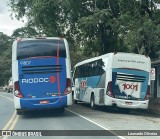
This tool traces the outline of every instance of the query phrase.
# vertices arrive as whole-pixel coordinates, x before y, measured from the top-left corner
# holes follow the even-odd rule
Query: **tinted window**
[[[104,65],[104,61],[103,63],[102,59],[101,59],[88,63],[85,64],[77,67],[76,70],[75,74],[75,78],[89,77],[94,76],[99,76],[105,73],[104,68],[103,70]]]
[[[74,80],[76,78],[79,78],[79,68],[78,66],[75,70],[74,76]]]
[[[29,40],[18,42],[17,47],[17,59],[23,59],[31,57],[46,56],[55,56],[56,58],[58,51],[58,44],[59,46],[59,57],[63,57],[66,58],[66,52],[64,42],[63,40],[52,40],[43,39],[39,40]]]

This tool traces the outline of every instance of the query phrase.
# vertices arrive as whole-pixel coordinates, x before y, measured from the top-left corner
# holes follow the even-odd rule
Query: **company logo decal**
[[[87,81],[85,80],[81,80],[80,86],[82,90],[86,90],[87,85]]]
[[[134,85],[132,82],[132,84],[124,83],[123,85],[122,83],[123,89],[124,91],[128,89],[130,89],[134,91],[137,91],[138,89],[138,84]]]
[[[51,77],[49,79],[51,83],[53,83],[57,80],[56,79],[54,76],[49,76]]]
[[[54,76],[50,76],[49,78],[32,78],[26,79],[22,79],[22,83],[49,83],[47,82],[53,83],[57,80],[56,79]]]
[[[127,97],[128,96],[130,96],[128,95],[138,98],[140,98],[141,84],[140,82],[126,82],[118,80],[117,80],[115,85],[118,85],[119,87],[119,89],[121,93],[125,93]]]

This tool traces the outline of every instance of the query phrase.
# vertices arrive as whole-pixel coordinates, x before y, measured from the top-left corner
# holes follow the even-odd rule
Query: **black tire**
[[[74,91],[72,91],[72,97],[74,100]]]
[[[19,115],[23,115],[25,113],[21,110],[16,110],[18,116]]]
[[[78,102],[78,100],[74,100],[74,104],[77,104]]]
[[[96,108],[94,96],[92,93],[90,101],[90,106],[92,110],[95,110]]]
[[[12,89],[8,89],[8,93],[11,93],[12,91]]]
[[[65,108],[63,107],[61,108],[59,108],[59,113],[64,113],[65,112]]]
[[[10,90],[8,88],[7,93],[10,93]]]
[[[12,93],[12,89],[10,89],[10,93]]]

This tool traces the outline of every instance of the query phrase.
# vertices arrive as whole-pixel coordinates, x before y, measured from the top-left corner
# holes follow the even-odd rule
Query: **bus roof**
[[[95,60],[97,60],[110,55],[115,53],[107,53],[109,54],[105,54],[100,56],[95,57],[82,61],[78,63],[73,67],[75,67],[85,64],[91,62]]]
[[[17,40],[23,41],[28,40],[32,40],[45,39],[49,39],[62,40],[66,38],[56,37],[34,37],[32,38],[18,38],[15,40],[19,41]]]
[[[99,59],[111,56],[118,54],[127,55],[125,54],[136,55],[144,57],[148,58],[150,58],[144,55],[133,53],[117,52],[113,53],[112,51],[112,53],[108,53],[100,56],[95,57],[82,61],[78,63],[73,67],[75,67],[88,63]]]

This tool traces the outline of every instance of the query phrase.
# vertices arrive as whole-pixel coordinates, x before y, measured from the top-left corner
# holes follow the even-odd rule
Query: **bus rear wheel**
[[[16,110],[17,115],[23,115],[25,113],[21,110]]]
[[[59,108],[59,112],[58,110],[59,113],[64,113],[65,112],[65,108],[63,107]]]
[[[74,104],[77,104],[78,102],[78,100],[74,100]]]
[[[91,96],[90,105],[91,109],[95,110],[96,108],[95,101],[93,93]]]

